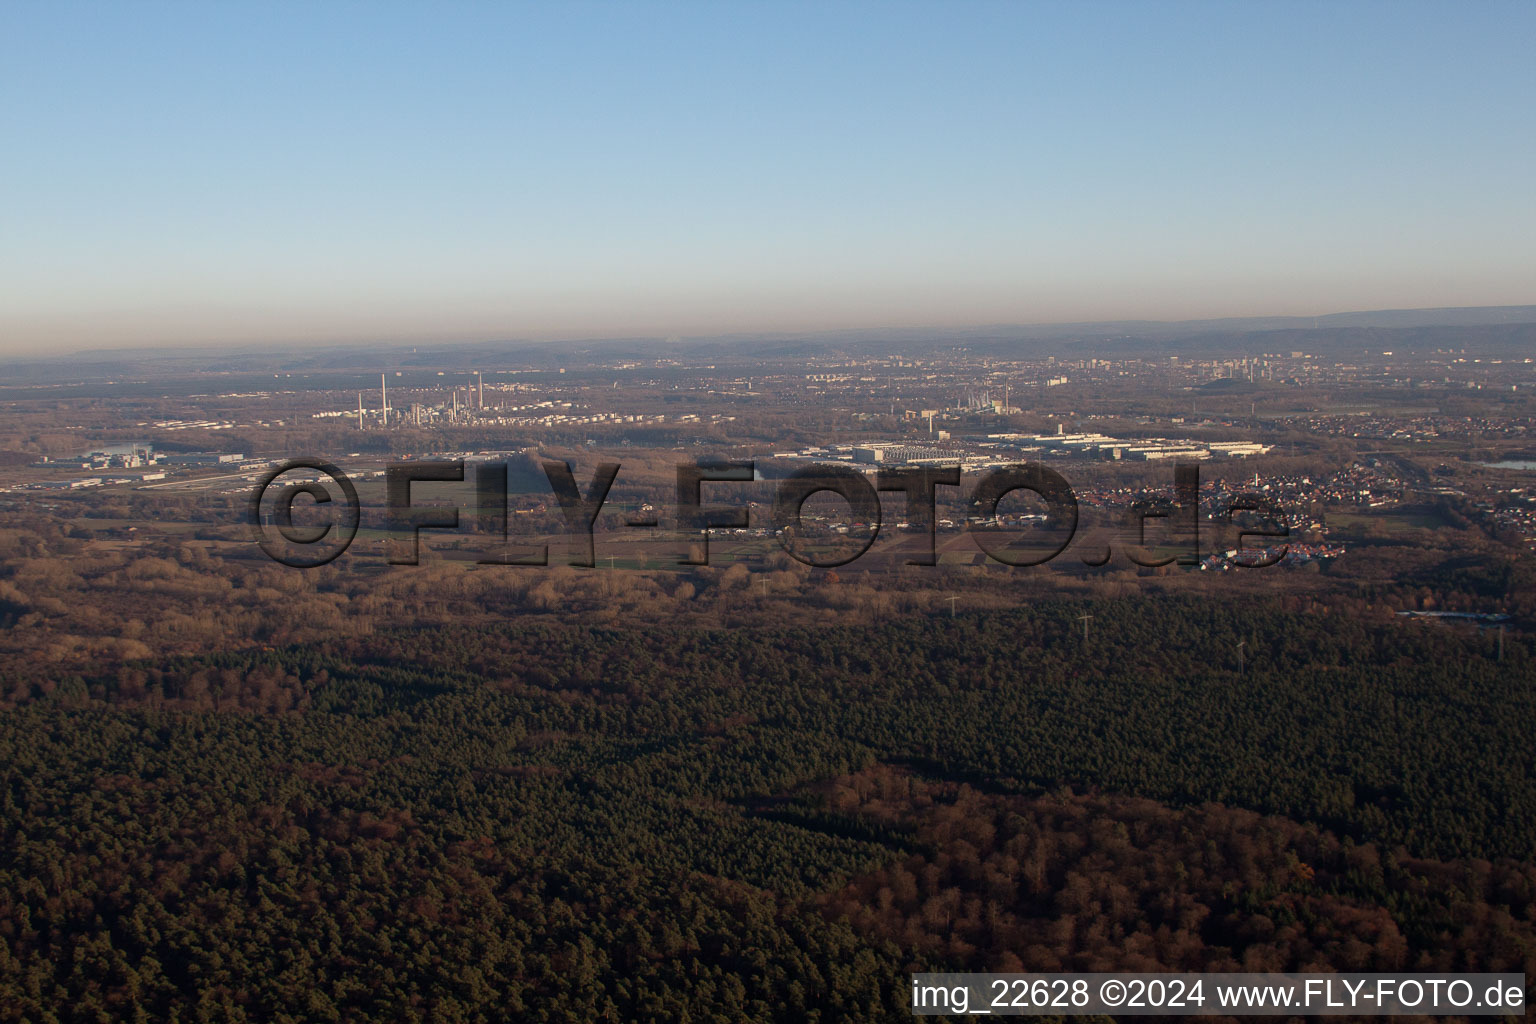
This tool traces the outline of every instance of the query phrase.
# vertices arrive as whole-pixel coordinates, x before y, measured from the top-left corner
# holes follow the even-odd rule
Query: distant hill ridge
[[[1536,345],[1536,305],[1346,311],[1322,316],[1267,316],[1178,321],[1120,321],[956,327],[869,328],[818,332],[770,332],[671,339],[621,338],[550,341],[529,339],[445,344],[359,344],[308,346],[275,342],[269,347],[97,350],[44,358],[14,359],[0,364],[0,384],[98,380],[142,376],[336,371],[349,369],[472,368],[497,364],[536,368],[579,367],[628,359],[646,361],[663,358],[761,363],[838,355],[907,354],[919,357],[957,349],[1003,357],[1164,355],[1302,350],[1337,355],[1395,346],[1407,352],[1460,346],[1480,354],[1523,354]]]

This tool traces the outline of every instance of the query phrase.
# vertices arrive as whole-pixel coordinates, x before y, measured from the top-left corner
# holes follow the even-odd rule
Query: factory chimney
[[[381,409],[382,421],[387,427],[389,407],[387,400],[387,392],[386,375],[381,372]]]

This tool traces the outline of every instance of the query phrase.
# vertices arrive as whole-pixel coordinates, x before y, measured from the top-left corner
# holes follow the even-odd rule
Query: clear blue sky
[[[513,6],[496,3],[9,3],[0,4],[0,352],[123,345],[693,334],[770,329],[1184,317],[1536,302],[1536,3],[891,4],[637,3]]]

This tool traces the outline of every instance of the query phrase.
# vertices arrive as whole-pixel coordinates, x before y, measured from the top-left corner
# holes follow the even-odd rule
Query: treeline
[[[1071,600],[1187,594],[1232,601],[1268,595],[1293,608],[1325,609],[1324,614],[1375,619],[1406,609],[1510,613],[1516,629],[1536,625],[1536,567],[1491,541],[1463,542],[1471,533],[1459,530],[1429,543],[1357,546],[1316,574],[1283,568],[1223,573],[1137,568],[1119,560],[1097,570],[1068,557],[1034,571],[987,563],[917,567],[902,564],[913,552],[890,540],[850,565],[831,571],[810,569],[785,554],[772,538],[715,538],[710,567],[680,566],[685,545],[612,545],[613,561],[600,549],[597,569],[568,568],[565,544],[552,540],[548,568],[475,565],[484,537],[438,538],[448,550],[425,553],[421,566],[387,566],[378,532],[365,532],[340,561],[304,572],[274,563],[257,549],[244,526],[227,525],[234,512],[223,511],[213,540],[200,525],[97,518],[85,525],[51,522],[0,529],[0,625],[11,626],[0,635],[0,704],[25,700],[32,684],[97,668],[233,647],[293,646],[399,627],[473,625],[538,618],[612,626],[671,623],[686,627],[840,622],[857,626],[898,617],[925,619],[948,611],[951,596],[963,610],[1008,608],[1051,596]],[[980,559],[967,541],[960,554]]]

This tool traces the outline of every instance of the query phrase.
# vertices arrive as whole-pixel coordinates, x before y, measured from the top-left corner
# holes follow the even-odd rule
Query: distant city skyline
[[[431,6],[424,4],[247,5],[23,3],[0,11],[0,356],[122,347],[381,342],[390,344],[1277,315],[1536,303],[1535,7],[1530,5],[894,4]]]

